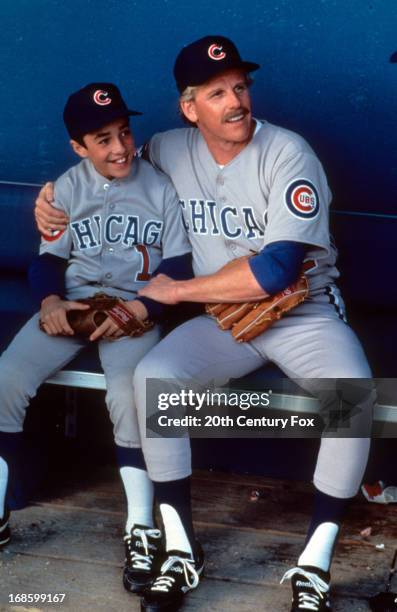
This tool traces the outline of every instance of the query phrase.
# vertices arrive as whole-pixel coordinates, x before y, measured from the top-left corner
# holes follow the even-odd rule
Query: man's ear
[[[197,123],[198,119],[196,111],[196,105],[194,100],[190,100],[186,101],[181,100],[180,103],[180,108],[182,113],[189,121],[193,123]]]
[[[72,139],[71,138],[70,143],[70,144],[74,152],[79,156],[83,158],[85,158],[88,156],[88,152],[85,146],[84,146],[78,142]]]

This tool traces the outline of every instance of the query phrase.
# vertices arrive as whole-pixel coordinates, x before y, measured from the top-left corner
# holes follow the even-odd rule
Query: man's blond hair
[[[193,100],[198,86],[187,86],[180,96],[180,101],[183,102],[187,102]]]

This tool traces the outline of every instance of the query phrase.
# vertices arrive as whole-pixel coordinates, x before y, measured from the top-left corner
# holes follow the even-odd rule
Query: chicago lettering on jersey
[[[266,211],[259,221],[253,208],[254,207],[246,206],[237,207],[228,205],[220,206],[214,201],[209,200],[193,199],[185,200],[181,198],[180,202],[183,212],[184,224],[187,231],[195,234],[212,235],[223,235],[229,239],[233,239],[243,236],[249,239],[264,236],[264,230],[266,223],[265,219]]]
[[[103,222],[103,236],[106,243],[114,245],[120,243],[126,246],[133,246],[139,244],[143,244],[149,246],[156,244],[160,244],[163,225],[163,221],[150,219],[142,223],[139,216],[119,214],[110,214]],[[102,242],[102,219],[100,215],[96,215],[81,219],[78,221],[73,221],[70,225],[72,232],[74,245],[77,250],[84,250],[94,248],[100,246]]]

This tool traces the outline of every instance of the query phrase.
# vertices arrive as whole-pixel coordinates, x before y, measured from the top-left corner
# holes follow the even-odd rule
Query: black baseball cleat
[[[331,612],[332,610],[329,598],[329,590],[330,574],[315,567],[307,566],[298,566],[287,571],[280,582],[291,578],[293,593],[291,612],[301,612],[305,610],[315,612]]]
[[[159,573],[153,582],[151,586],[144,591],[144,596],[141,600],[141,612],[177,612],[182,605],[184,596],[199,585],[200,578],[203,574],[204,566],[204,554],[200,545],[197,542],[194,559],[190,554],[176,550],[168,551],[165,560],[160,569]]]
[[[9,521],[10,513],[8,507],[6,507],[4,517],[0,519],[0,548],[4,546],[9,543],[10,539],[10,532]]]
[[[133,593],[141,594],[146,587],[150,585],[153,580],[158,574],[164,555],[161,532],[159,529],[149,527],[142,525],[134,525],[131,530],[130,534],[126,534],[124,538],[126,554],[125,564],[123,572],[123,584],[126,590]]]

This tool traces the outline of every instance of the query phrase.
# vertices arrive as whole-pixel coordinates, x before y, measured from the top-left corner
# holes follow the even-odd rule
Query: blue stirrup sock
[[[307,535],[304,549],[298,560],[298,565],[311,566],[317,567],[325,572],[329,571],[335,546],[340,529],[342,519],[346,509],[352,498],[337,498],[326,494],[316,489],[313,514]]]
[[[174,550],[182,551],[192,555],[195,548],[195,535],[192,520],[191,497],[190,487],[191,481],[190,477],[166,482],[153,482],[154,486],[155,496],[159,506],[164,528],[167,551]]]

